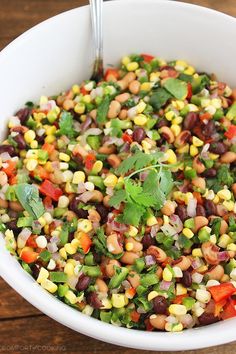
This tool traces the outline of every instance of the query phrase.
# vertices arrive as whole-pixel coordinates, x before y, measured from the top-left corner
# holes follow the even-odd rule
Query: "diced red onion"
[[[59,253],[57,251],[55,254],[54,252],[51,256],[51,258],[55,261],[59,260],[61,257]]]
[[[122,147],[121,146],[120,152],[129,152],[130,150],[130,144],[127,142],[125,142]]]
[[[68,276],[67,283],[71,289],[75,289],[75,287],[78,282],[79,277],[77,276],[70,276],[69,278]]]
[[[118,146],[120,146],[124,143],[123,139],[116,137],[108,137],[108,139],[106,139],[106,141],[105,145],[110,145],[114,144]]]
[[[173,282],[167,281],[162,280],[160,284],[160,290],[167,291],[168,291],[172,283]]]
[[[125,280],[122,282],[123,289],[124,288],[126,290],[131,288],[131,285],[129,281]]]
[[[142,307],[138,307],[137,310],[138,313],[142,314],[146,313],[145,309]]]
[[[155,224],[157,225],[153,225],[151,228],[150,234],[152,238],[155,237],[160,228],[159,224]]]
[[[77,189],[77,193],[80,194],[86,192],[85,184],[82,182],[81,181],[78,185]]]
[[[100,223],[96,221],[97,222],[94,222],[92,223],[93,227],[94,230],[98,229],[100,227]]]
[[[140,98],[139,96],[134,96],[133,99],[134,103],[137,104],[139,102]]]
[[[182,185],[178,186],[179,191],[184,192],[182,193],[186,193],[188,191],[188,187],[189,183],[187,180],[184,180],[184,183]]]
[[[183,228],[183,224],[181,220],[178,215],[174,214],[173,213],[170,217],[170,223],[175,229],[177,233],[181,232]]]
[[[24,247],[24,246],[26,243],[28,239],[31,235],[32,233],[29,229],[25,228],[19,233],[19,234],[17,238],[17,239],[21,241],[21,248]]]
[[[57,243],[53,243],[51,242],[47,244],[47,248],[50,253],[54,253],[57,252],[58,248],[56,244]]]
[[[111,187],[107,187],[106,190],[106,194],[110,196],[113,196],[114,192],[114,189]]]
[[[45,129],[43,128],[39,128],[41,129],[37,129],[36,132],[37,136],[41,137],[41,135],[42,137],[45,132]]]
[[[135,106],[136,107],[131,107],[127,112],[127,116],[130,118],[132,118],[136,116],[137,114],[137,107]]]
[[[113,231],[117,231],[121,233],[122,233],[126,232],[129,228],[129,226],[125,224],[118,223],[117,221],[113,220],[110,224],[108,221],[108,223],[111,227]]]
[[[0,154],[0,158],[2,159],[2,162],[7,162],[5,161],[11,160],[11,157],[8,152],[4,152]]]
[[[161,229],[165,235],[172,236],[173,236],[177,233],[174,227],[169,224],[167,224],[162,226],[161,225]]]
[[[208,143],[204,145],[200,154],[200,157],[207,159],[208,157],[208,152],[210,145],[209,143]]]
[[[93,192],[89,191],[87,191],[83,193],[77,198],[84,203],[86,203],[92,198],[93,194]]]
[[[197,200],[194,198],[190,198],[187,206],[187,213],[189,217],[194,217],[196,216],[196,212]]]
[[[56,107],[56,102],[54,100],[50,100],[46,103],[44,103],[40,105],[40,110],[47,111],[49,111]]]
[[[149,171],[144,171],[140,173],[139,176],[140,181],[145,181],[145,180],[147,177],[149,173]]]
[[[177,318],[175,316],[169,315],[171,316],[168,316],[165,320],[169,323],[174,324],[178,322]]]
[[[219,252],[217,255],[218,260],[221,261],[226,261],[230,258],[229,255],[228,251],[221,251],[223,252]]]
[[[87,130],[86,131],[84,134],[85,137],[92,135],[98,136],[99,135],[102,133],[102,130],[98,128],[91,128]]]
[[[203,275],[199,273],[195,272],[197,273],[193,273],[192,276],[192,281],[195,283],[199,284],[201,283],[203,279]]]
[[[51,243],[59,244],[60,242],[60,238],[57,236],[52,236],[50,240]]]
[[[183,327],[190,328],[194,325],[194,321],[192,316],[190,314],[187,314],[183,315],[178,317],[178,318],[180,322],[185,326]]]
[[[11,123],[11,125],[15,127],[17,126],[21,126],[21,122],[19,118],[16,116],[11,116],[9,119],[9,123]]]
[[[156,264],[156,260],[155,257],[152,256],[152,255],[149,255],[145,256],[145,263],[148,267],[149,266]]]
[[[191,264],[193,269],[197,269],[202,266],[202,261],[198,258],[197,258],[193,260]]]
[[[88,128],[92,122],[92,118],[91,117],[87,115],[87,116],[84,122],[80,125],[80,129],[83,134]]]

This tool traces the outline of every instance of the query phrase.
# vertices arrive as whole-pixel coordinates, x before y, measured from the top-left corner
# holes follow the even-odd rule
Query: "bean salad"
[[[236,316],[236,151],[236,91],[207,73],[196,72],[195,68],[182,60],[166,61],[147,54],[124,56],[119,67],[106,69],[103,80],[97,83],[90,80],[72,86],[69,90],[52,97],[42,96],[37,103],[29,102],[13,116],[9,118],[7,136],[0,146],[0,231],[4,234],[7,250],[17,258],[23,268],[47,291],[68,305],[85,314],[114,325],[149,331],[158,330],[172,332],[209,324]]]

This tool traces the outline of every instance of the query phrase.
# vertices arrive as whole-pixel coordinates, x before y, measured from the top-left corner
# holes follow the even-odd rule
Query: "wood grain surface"
[[[100,353],[107,354],[113,353],[115,354],[122,353],[124,354],[155,353],[150,351],[142,351],[114,346],[85,336],[75,332],[61,325],[44,315],[28,303],[5,283],[1,278],[0,281],[0,352],[5,354],[10,352],[16,354],[27,353],[81,353],[96,354]],[[20,34],[34,25],[52,16],[69,9],[87,4],[87,0],[0,0],[0,50]],[[236,0],[194,0],[183,2],[191,3],[215,9],[231,15],[236,16]],[[178,352],[178,353],[195,354],[236,354],[235,343],[231,343],[226,345],[205,349],[193,351]],[[160,354],[163,352],[156,352]]]

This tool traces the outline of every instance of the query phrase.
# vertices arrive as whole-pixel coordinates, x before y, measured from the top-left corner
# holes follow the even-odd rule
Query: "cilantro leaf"
[[[112,119],[111,122],[111,134],[109,135],[116,137],[121,137],[123,132],[122,131],[122,125],[120,120],[116,118],[117,119]]]
[[[133,181],[134,180],[128,179],[130,180],[125,181],[125,189],[127,193],[127,197],[128,201],[130,201],[146,207],[148,207],[152,206],[155,202],[155,198],[149,191],[145,192],[144,192],[142,187],[138,184]]]
[[[126,200],[126,191],[122,189],[123,190],[120,190],[116,191],[114,195],[111,197],[109,201],[109,205],[114,207],[117,208],[120,206],[121,202],[125,202]]]
[[[172,95],[176,98],[180,100],[186,98],[188,91],[187,87],[187,83],[178,79],[172,78],[168,78],[164,83],[164,88]]]
[[[21,183],[14,186],[15,192],[18,200],[26,211],[35,219],[37,219],[42,216],[45,211],[44,206],[40,197],[39,196],[39,192],[36,186],[25,183]]]
[[[169,98],[170,99],[172,97],[170,93],[163,88],[156,88],[158,89],[154,92],[153,93],[150,98],[149,103],[155,110],[159,110],[163,105],[165,105]]]
[[[105,123],[107,120],[107,114],[109,109],[110,101],[109,96],[105,96],[105,97],[101,103],[98,107],[97,112],[97,116],[96,121],[101,124]]]
[[[74,138],[75,136],[75,132],[73,128],[73,117],[71,113],[69,112],[63,111],[60,117],[59,124],[60,130],[59,128],[59,133],[60,135],[64,135],[68,137],[69,138]]]
[[[130,224],[134,226],[138,226],[140,222],[141,218],[145,212],[145,208],[137,204],[131,203],[128,202],[125,206],[123,214],[118,216],[117,221],[122,223],[130,225]]]
[[[171,191],[173,187],[173,182],[172,175],[170,170],[164,168],[159,171],[160,183],[160,188],[162,192],[166,195],[168,195]]]
[[[148,192],[153,196],[154,200],[153,207],[154,205],[157,210],[160,210],[164,203],[165,199],[165,195],[161,189],[159,185],[160,180],[160,176],[158,172],[154,170],[151,170],[148,175],[144,182],[143,186],[143,190],[144,192]]]
[[[232,104],[228,111],[226,115],[227,118],[231,120],[235,118],[236,118],[236,103],[235,103],[233,104]]]
[[[117,170],[117,172],[121,174],[125,174],[131,170],[138,170],[151,164],[155,164],[158,160],[163,154],[162,152],[158,152],[151,154],[146,154],[138,149],[133,155],[129,157],[120,164]]]

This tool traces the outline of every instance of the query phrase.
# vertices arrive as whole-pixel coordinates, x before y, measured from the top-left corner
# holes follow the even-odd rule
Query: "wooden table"
[[[29,352],[38,353],[81,353],[96,354],[101,353],[105,354],[112,353],[135,354],[142,353],[154,353],[150,351],[141,351],[119,347],[95,340],[75,332],[63,326],[44,315],[28,303],[5,283],[1,278],[0,281],[0,353],[6,353],[11,352],[16,354]],[[20,34],[34,25],[48,18],[61,12],[78,6],[87,4],[87,0],[0,0],[0,50]],[[232,15],[236,16],[236,0],[193,0],[184,2],[197,4],[219,10]],[[181,353],[216,354],[232,354],[236,352],[235,343],[225,345],[196,351],[181,352]]]

